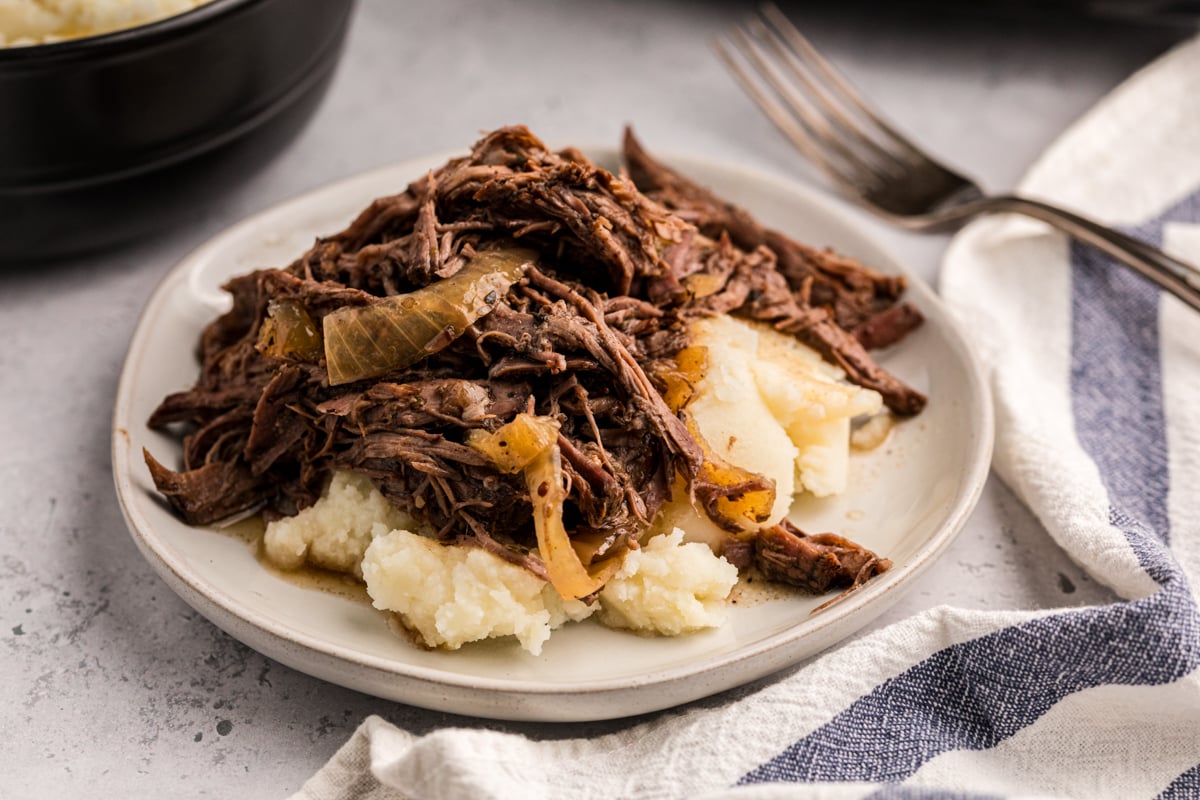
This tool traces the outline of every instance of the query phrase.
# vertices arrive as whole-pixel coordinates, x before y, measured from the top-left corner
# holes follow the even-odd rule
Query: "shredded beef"
[[[792,242],[652,161],[630,135],[625,143],[634,184],[594,165],[577,151],[551,152],[523,126],[486,134],[470,152],[415,181],[399,194],[377,199],[344,230],[321,239],[285,269],[262,269],[227,282],[234,307],[207,327],[200,340],[201,372],[194,388],[165,397],[148,422],[153,427],[182,426],[183,464],[178,472],[145,455],[156,486],[189,523],[204,524],[257,508],[269,518],[292,514],[315,501],[332,470],[349,470],[369,477],[386,497],[429,527],[440,540],[476,544],[544,575],[533,538],[530,497],[521,475],[503,474],[466,441],[471,430],[494,431],[523,411],[554,418],[561,424],[558,442],[568,489],[563,522],[607,554],[638,539],[670,495],[677,476],[703,504],[746,488],[704,485],[701,448],[663,397],[660,377],[688,341],[688,320],[717,313],[737,313],[794,334],[845,369],[851,380],[880,391],[894,412],[917,414],[925,399],[874,363],[863,346],[891,344],[920,322],[919,313],[898,301],[904,279],[881,276],[851,260]],[[331,386],[322,358],[262,346],[264,321],[280,302],[299,308],[320,334],[324,317],[341,307],[370,305],[453,276],[478,252],[516,245],[536,251],[536,263],[482,316],[439,351],[383,377]],[[799,538],[792,529],[776,527],[760,535],[752,558],[764,573],[820,592],[837,582],[857,582],[884,568],[872,553],[829,534]]]
[[[795,241],[780,232],[765,228],[753,216],[653,159],[627,127],[623,144],[625,161],[631,178],[640,190],[711,237],[726,236],[741,249],[749,251],[765,247],[773,257],[766,279],[774,284],[770,290],[793,294],[794,308],[778,301],[772,306],[776,313],[751,311],[750,316],[774,322],[781,329],[794,334],[828,360],[842,367],[853,382],[880,392],[891,411],[908,417],[923,410],[926,398],[878,366],[866,350],[895,344],[924,321],[916,307],[898,301],[906,285],[903,276],[885,276],[829,249],[818,250]]]
[[[855,588],[868,578],[891,567],[891,562],[844,538],[831,533],[807,535],[787,520],[781,524],[765,530],[756,537],[754,563],[767,579],[793,584],[816,593],[822,593],[834,587]]]

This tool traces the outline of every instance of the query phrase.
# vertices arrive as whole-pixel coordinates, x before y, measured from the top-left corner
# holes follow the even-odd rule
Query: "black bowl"
[[[28,263],[107,248],[176,224],[268,160],[304,125],[324,94],[337,63],[355,0],[215,0],[190,12],[129,30],[52,44],[0,49],[0,264]]]

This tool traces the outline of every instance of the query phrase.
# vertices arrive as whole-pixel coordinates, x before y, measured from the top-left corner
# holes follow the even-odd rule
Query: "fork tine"
[[[877,127],[894,146],[904,151],[910,157],[924,159],[928,157],[874,110],[866,99],[832,63],[820,53],[817,49],[795,26],[774,3],[766,2],[760,9],[761,15],[768,20],[794,53],[800,57],[827,81],[827,85],[837,90],[844,102]]]
[[[826,157],[826,152],[814,141],[806,130],[780,102],[753,77],[748,69],[734,54],[735,49],[746,58],[745,53],[735,44],[732,49],[723,39],[719,38],[713,42],[716,53],[743,89],[784,135],[812,162],[843,188],[853,191],[859,190],[853,172],[849,172]],[[734,35],[741,33],[737,30]]]
[[[759,72],[782,98],[812,135],[827,149],[833,151],[851,167],[876,178],[885,178],[894,173],[896,158],[866,136],[835,106],[825,98],[780,37],[759,20],[753,20],[746,28],[743,35],[749,49],[748,56],[754,63]],[[775,55],[770,61],[762,55],[766,49]],[[837,126],[837,130],[830,123],[831,119]]]
[[[788,30],[781,31],[773,18],[763,8],[763,19],[766,23],[756,20],[754,26],[761,31],[761,38],[775,55],[778,62],[785,66],[792,80],[803,87],[810,102],[819,108],[822,116],[836,127],[841,136],[830,131],[831,144],[835,143],[864,169],[869,169],[882,177],[897,177],[903,174],[904,153],[898,153],[882,144],[872,133],[879,133],[878,126],[872,119],[863,120],[855,118],[854,109],[845,107],[850,101],[837,97],[837,87],[812,75],[819,68],[807,61],[807,54],[794,49],[787,40]],[[853,150],[845,144],[846,139],[854,145]]]

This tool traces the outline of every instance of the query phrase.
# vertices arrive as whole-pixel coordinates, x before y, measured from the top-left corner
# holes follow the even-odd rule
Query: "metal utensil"
[[[1009,194],[987,194],[976,182],[936,160],[898,133],[773,4],[766,4],[757,17],[716,42],[717,53],[743,88],[784,134],[849,197],[897,225],[915,231],[954,230],[981,214],[1018,213],[1041,220],[1100,250],[1133,269],[1196,310],[1200,310],[1200,269],[1176,258],[1151,245],[1085,217],[1038,200]]]

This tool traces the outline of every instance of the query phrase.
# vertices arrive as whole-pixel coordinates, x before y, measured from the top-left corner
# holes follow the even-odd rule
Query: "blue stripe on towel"
[[[1159,292],[1155,286],[1130,270],[1115,267],[1107,256],[1091,248],[1074,244],[1071,257],[1074,264],[1071,391],[1076,430],[1081,446],[1096,464],[1110,496],[1110,506],[1121,511],[1125,519],[1140,521],[1143,532],[1155,535],[1164,543],[1170,540],[1166,501],[1169,482],[1158,329]]]
[[[1110,504],[1141,524],[1148,533],[1157,534],[1164,543],[1169,539],[1170,525],[1166,516],[1166,493],[1170,484],[1166,459],[1166,425],[1163,412],[1163,373],[1158,357],[1158,288],[1132,271],[1115,267],[1107,256],[1094,249],[1077,245],[1071,249],[1075,272],[1070,385],[1076,430],[1082,447],[1096,464],[1110,496]]]
[[[990,748],[1038,719],[1062,698],[1083,689],[1106,684],[1149,685],[1172,682],[1200,666],[1200,617],[1184,584],[1175,580],[1148,598],[1095,609],[1060,613],[1015,626],[943,650],[875,688],[810,735],[743,777],[738,783],[773,781],[843,781],[896,782],[907,778],[931,758],[950,750]]]
[[[862,799],[865,800],[1002,800],[999,795],[966,793],[934,788],[893,785],[888,785]]]
[[[1074,692],[1106,684],[1155,685],[1174,681],[1200,666],[1200,612],[1166,545],[1169,540],[1166,500],[1169,487],[1157,327],[1157,291],[1125,269],[1104,264],[1093,252],[1075,249],[1072,391],[1077,433],[1086,452],[1094,458],[1110,495],[1110,519],[1125,533],[1144,567],[1164,587],[1149,597],[1099,608],[1053,614],[945,649],[876,687],[814,732],[744,776],[739,784],[772,781],[903,781],[933,757],[952,750],[990,748],[1036,721],[1059,701]],[[1200,219],[1199,195],[1184,202],[1137,232],[1148,239],[1160,240],[1164,220]],[[1180,777],[1186,789],[1191,772]]]
[[[1153,284],[1094,249],[1074,242],[1070,253],[1073,265],[1072,398],[1077,434],[1082,448],[1095,461],[1109,495],[1111,524],[1125,532],[1142,566],[1160,584],[1177,574],[1170,553],[1152,543],[1170,544],[1170,529],[1168,514],[1169,471],[1162,389],[1159,330],[1159,291]],[[1200,222],[1200,192],[1184,199],[1157,218],[1130,230],[1130,234],[1161,246],[1165,224],[1175,221]]]
[[[1185,800],[1200,797],[1200,763],[1182,774],[1171,783],[1163,792],[1159,794],[1156,800]]]

